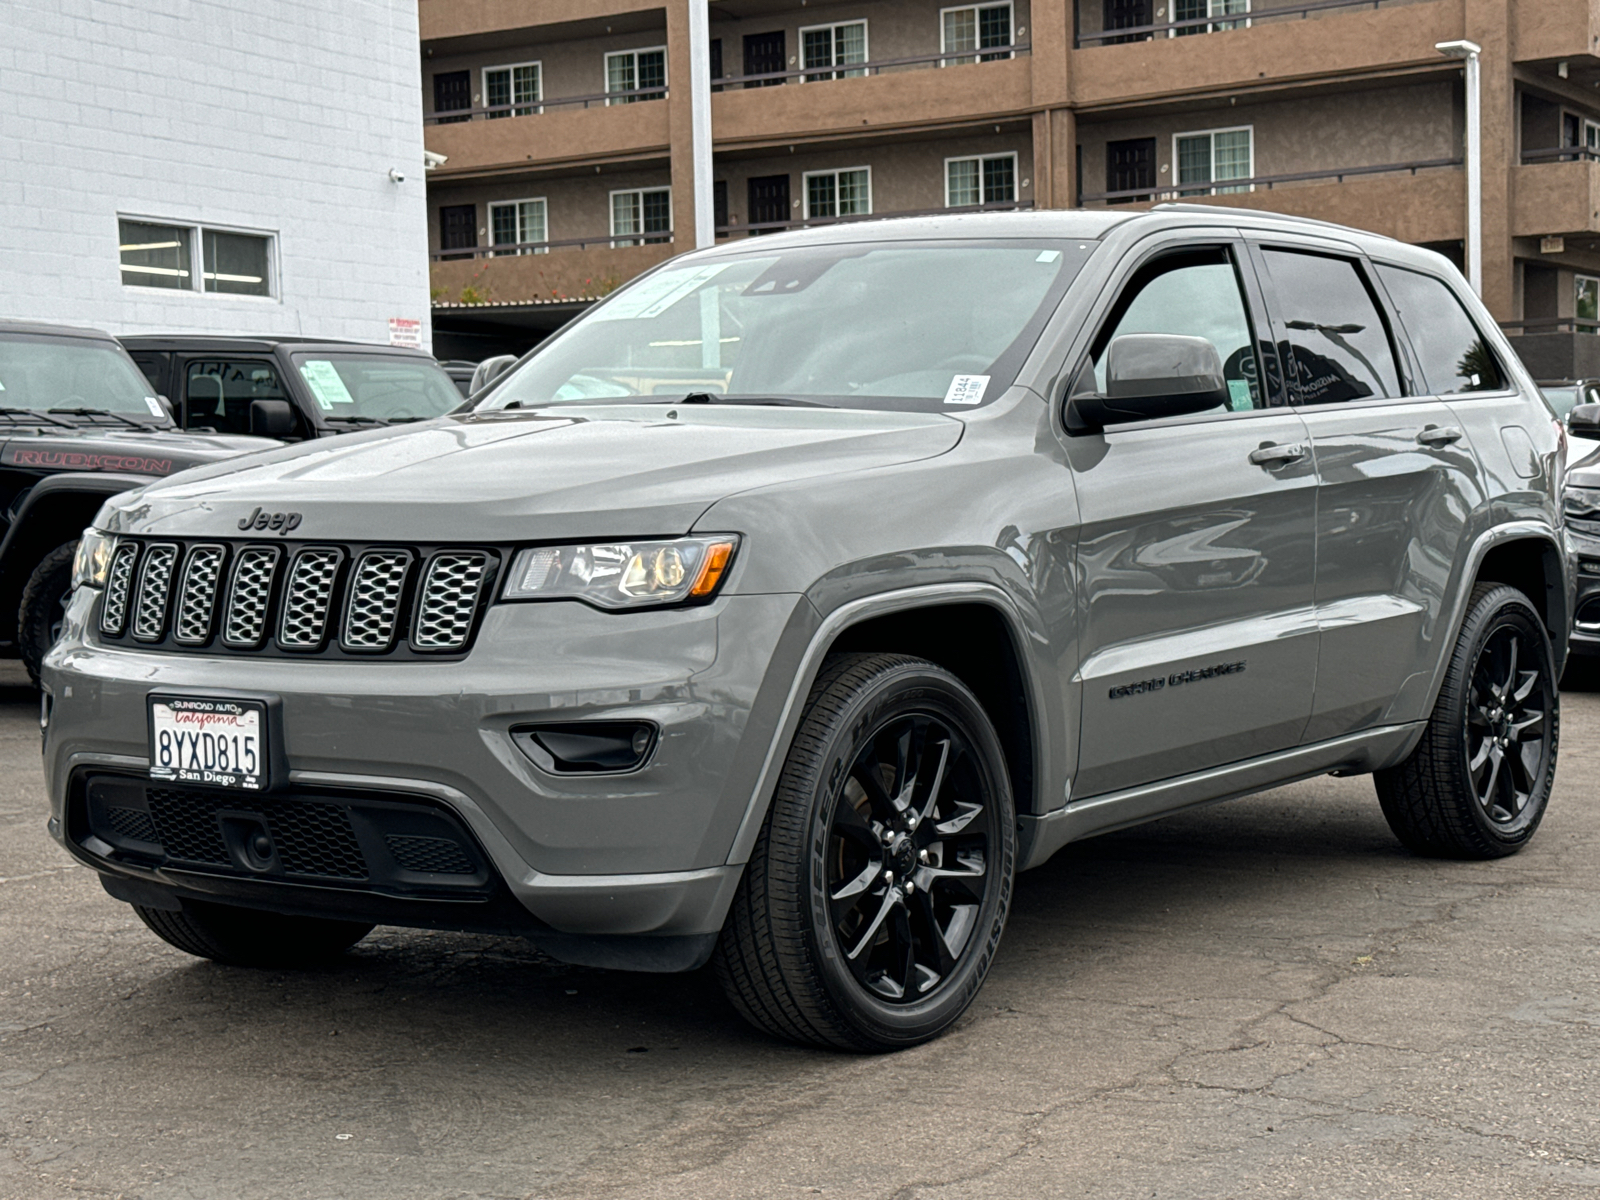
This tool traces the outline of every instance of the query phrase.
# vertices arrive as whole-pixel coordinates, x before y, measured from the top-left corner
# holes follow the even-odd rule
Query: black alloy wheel
[[[1430,856],[1487,859],[1516,853],[1532,838],[1546,811],[1554,783],[1559,739],[1559,700],[1553,651],[1540,615],[1523,591],[1501,584],[1483,583],[1474,586],[1435,705],[1419,742],[1404,762],[1375,772],[1374,781],[1385,817],[1398,838],[1413,851]]]
[[[892,1003],[916,1002],[947,979],[974,938],[987,884],[996,806],[986,795],[968,742],[958,729],[932,713],[919,712],[893,718],[875,731],[853,763],[834,801],[827,854],[826,881],[832,934],[855,978],[868,990]]]
[[[1495,629],[1478,652],[1467,709],[1467,749],[1474,794],[1489,822],[1510,832],[1531,815],[1530,803],[1542,777],[1549,749],[1548,720],[1550,713],[1550,689],[1539,667],[1540,651],[1526,631],[1509,622]]]
[[[931,662],[902,655],[857,653],[829,658],[811,692],[712,961],[733,1006],[752,1024],[777,1036],[819,1046],[861,1051],[893,1050],[935,1038],[957,1020],[976,996],[993,960],[1008,912],[1015,868],[1015,813],[1002,743],[980,702],[959,679]]]

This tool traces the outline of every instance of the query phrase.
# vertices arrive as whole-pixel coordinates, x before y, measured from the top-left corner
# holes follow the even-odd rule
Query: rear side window
[[[1396,397],[1400,395],[1399,375],[1388,331],[1377,304],[1354,261],[1333,256],[1267,247],[1263,252],[1275,295],[1274,317],[1295,404],[1311,405]]]
[[[1389,292],[1417,357],[1428,391],[1433,395],[1502,390],[1508,385],[1493,352],[1451,288],[1433,276],[1406,269],[1380,264],[1377,268],[1380,279]]]

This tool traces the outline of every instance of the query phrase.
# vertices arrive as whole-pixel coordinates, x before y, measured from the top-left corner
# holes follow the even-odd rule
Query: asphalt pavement
[[[1494,863],[1431,862],[1408,855],[1389,835],[1367,779],[1319,779],[1073,846],[1019,881],[1011,922],[987,985],[963,1022],[936,1044],[870,1059],[773,1043],[739,1022],[708,976],[635,976],[555,965],[518,940],[379,929],[334,968],[298,973],[228,969],[190,958],[160,942],[45,836],[35,698],[8,664],[0,678],[0,1196],[142,1200],[589,1197],[1139,1198],[1282,1197],[1591,1197],[1600,1192],[1600,991],[1597,775],[1600,692],[1565,693],[1560,770],[1549,816],[1529,851]]]

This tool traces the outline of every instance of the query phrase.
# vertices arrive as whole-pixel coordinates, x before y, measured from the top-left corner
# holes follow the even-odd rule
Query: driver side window
[[[1163,255],[1141,267],[1125,287],[1091,353],[1096,392],[1105,394],[1107,349],[1117,336],[1136,333],[1157,333],[1204,337],[1215,346],[1227,381],[1230,411],[1245,411],[1265,407],[1249,318],[1232,255],[1223,247],[1210,247]]]

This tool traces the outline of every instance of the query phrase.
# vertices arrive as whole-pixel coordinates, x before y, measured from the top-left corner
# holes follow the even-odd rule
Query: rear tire
[[[165,942],[187,953],[229,965],[271,968],[291,968],[318,964],[334,958],[366,936],[374,925],[328,919],[290,916],[220,904],[184,900],[181,912],[133,906],[140,919]]]
[[[1559,696],[1550,639],[1536,610],[1522,592],[1501,584],[1480,584],[1474,588],[1441,691],[1422,738],[1412,754],[1398,766],[1374,773],[1381,806],[1393,832],[1410,849],[1425,856],[1487,860],[1516,853],[1532,838],[1546,810],[1554,779],[1559,733]]]
[[[752,1024],[776,1036],[827,1048],[881,1052],[926,1042],[953,1025],[977,995],[995,955],[1008,913],[1015,867],[1015,812],[1000,741],[977,699],[956,677],[931,662],[899,655],[851,654],[828,660],[812,691],[712,961],[732,1005]]]
[[[59,636],[71,587],[73,562],[78,542],[74,541],[60,545],[44,557],[32,572],[23,590],[17,618],[19,653],[34,684],[38,684],[43,659]]]

